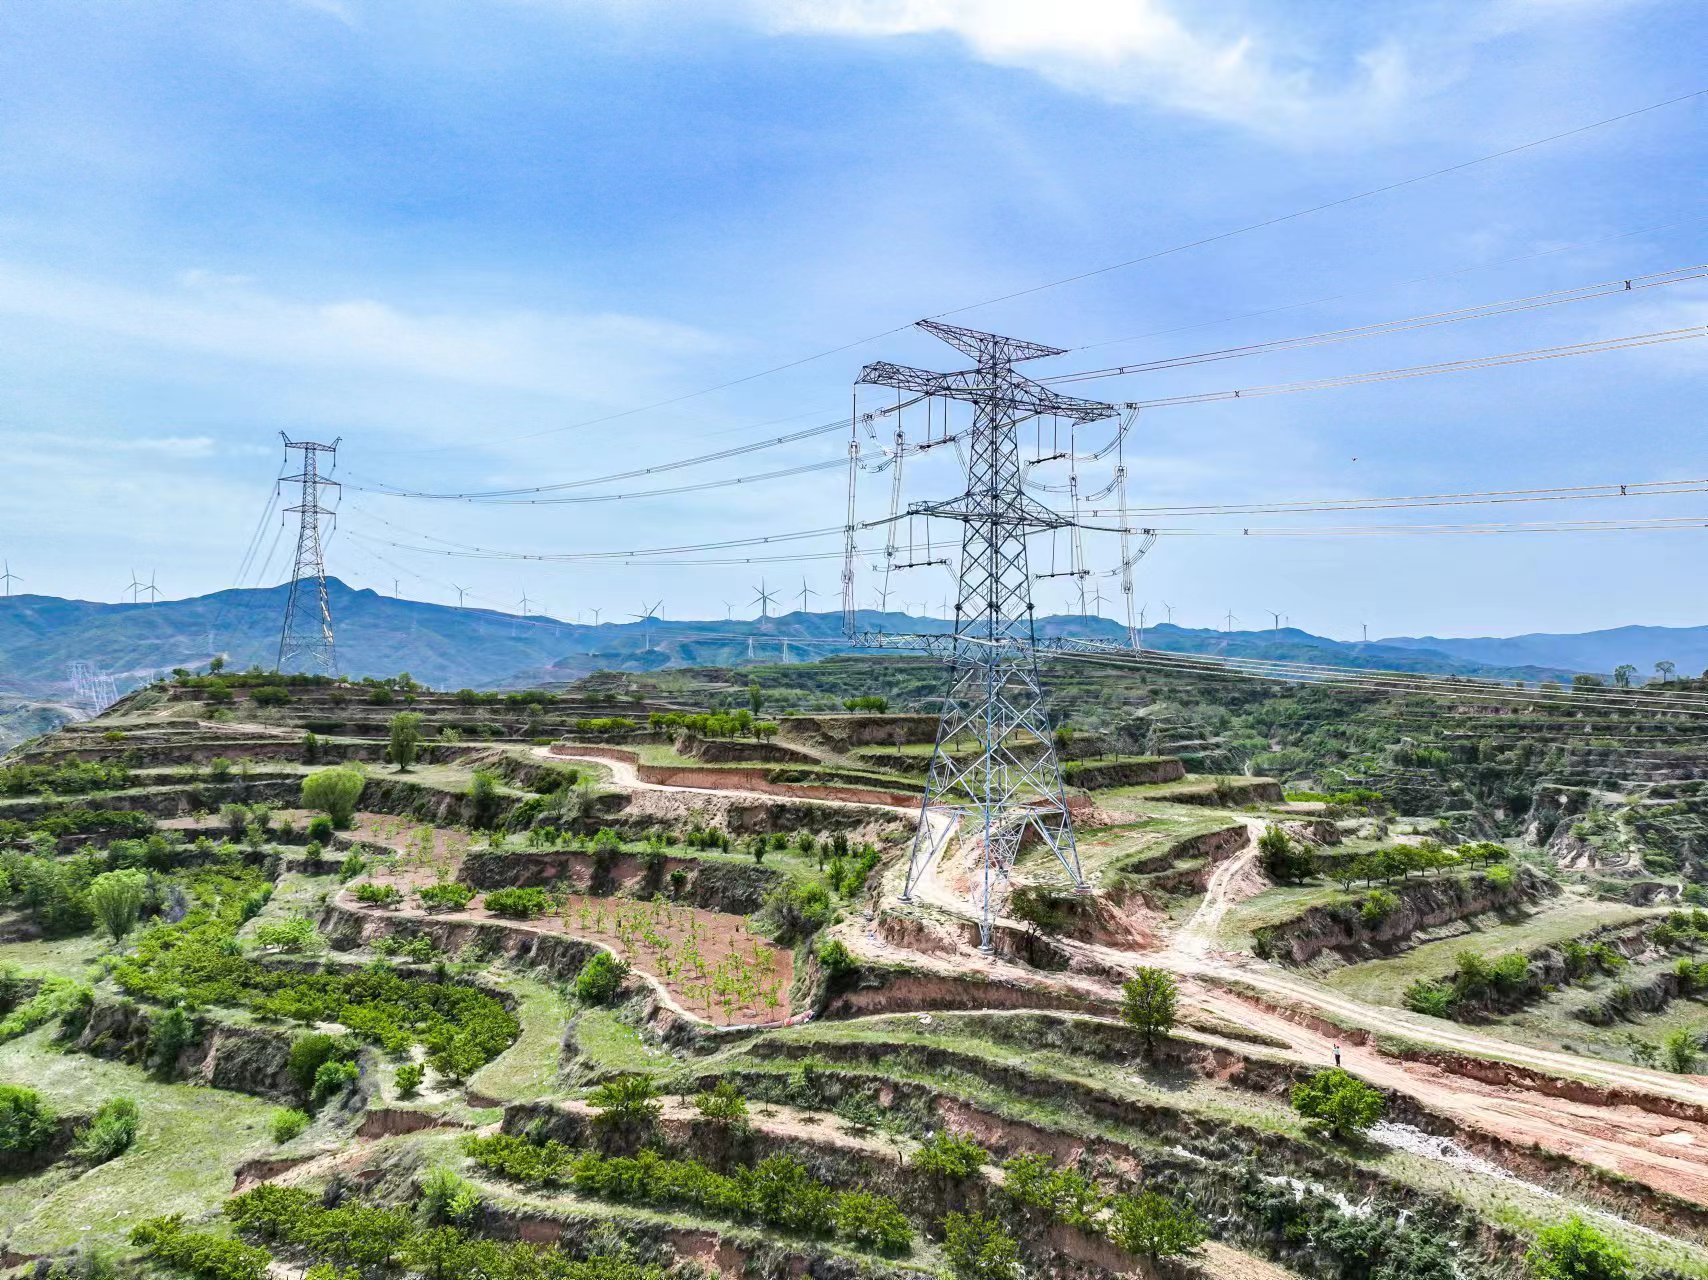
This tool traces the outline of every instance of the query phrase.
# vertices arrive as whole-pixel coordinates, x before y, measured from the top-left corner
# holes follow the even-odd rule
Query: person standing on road
[[[1334,1066],[1338,1068],[1341,1064],[1341,1047],[1337,1042],[1333,1047]]]

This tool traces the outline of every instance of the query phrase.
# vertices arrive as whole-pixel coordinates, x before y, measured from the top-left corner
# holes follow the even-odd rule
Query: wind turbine
[[[1094,614],[1101,617],[1101,607],[1105,602],[1105,598],[1102,594],[1100,584],[1094,584],[1094,590],[1092,598],[1093,602]]]
[[[809,587],[805,578],[803,577],[802,589],[799,594],[801,599],[801,611],[803,614],[807,612],[807,605],[808,597],[820,594]]]
[[[12,573],[9,568],[9,560],[4,562],[4,571],[0,573],[0,584],[4,584],[4,596],[10,597],[10,584],[14,581],[22,581],[21,577]]]
[[[1281,628],[1283,615],[1281,612],[1272,610],[1264,610],[1271,613],[1273,621],[1273,629],[1278,632]]]
[[[468,589],[451,583],[453,589],[457,592],[459,598],[458,607],[460,611],[464,606],[464,598]]]
[[[589,612],[591,612],[593,616],[595,626],[599,625],[599,618],[602,611],[600,608],[589,606]]]
[[[634,619],[643,623],[643,652],[651,652],[650,635],[650,623],[656,616],[658,611],[662,606],[662,600],[648,607],[643,600],[641,613],[629,615]]]
[[[1231,633],[1233,623],[1239,619],[1230,611],[1226,614],[1226,630]]]
[[[769,619],[768,609],[775,601],[775,594],[768,592],[764,579],[755,589],[757,593],[750,605],[757,604],[761,607],[761,625]]]
[[[155,584],[157,575],[155,571],[151,570],[151,575],[149,583],[144,587],[140,587],[139,594],[145,592],[151,594],[151,603],[158,603],[159,590]]]
[[[524,618],[529,617],[529,607],[532,602],[524,590],[519,602],[521,614],[519,615]]]
[[[1166,612],[1166,620],[1168,624],[1172,625],[1174,606],[1163,600],[1162,604]]]
[[[143,588],[144,584],[141,583],[133,569],[131,572],[131,581],[125,589],[131,591],[133,604],[139,602],[140,593]]]
[[[946,595],[940,603],[940,609],[945,620],[948,620],[950,616],[950,607],[951,601]]]
[[[726,608],[726,621],[729,621],[733,619],[733,603],[725,601],[724,603]]]

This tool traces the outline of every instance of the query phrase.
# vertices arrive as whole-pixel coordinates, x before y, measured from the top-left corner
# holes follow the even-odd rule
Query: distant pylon
[[[86,661],[72,661],[67,667],[73,690],[73,702],[93,714],[98,714],[118,700],[115,678]]]
[[[334,517],[334,510],[321,505],[322,490],[339,486],[321,474],[319,458],[322,453],[333,455],[334,464],[338,438],[329,444],[306,441],[292,441],[281,431],[286,449],[302,451],[302,470],[297,474],[284,477],[282,481],[300,483],[300,503],[285,510],[300,515],[298,540],[284,616],[276,670],[308,670],[327,675],[336,674],[335,640],[325,573],[322,519]]]

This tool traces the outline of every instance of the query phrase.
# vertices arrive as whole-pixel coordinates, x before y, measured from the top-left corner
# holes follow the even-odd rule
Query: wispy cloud
[[[759,23],[776,33],[829,35],[873,39],[938,36],[956,39],[976,57],[991,64],[1028,69],[1064,88],[1123,103],[1149,103],[1290,137],[1373,127],[1414,88],[1414,78],[1402,49],[1396,43],[1379,43],[1349,59],[1337,59],[1338,73],[1323,69],[1327,60],[1285,51],[1254,28],[1231,26],[1216,30],[1188,18],[1161,0],[804,0],[747,0],[748,10]]]
[[[162,349],[188,351],[269,366],[396,375],[498,389],[596,400],[621,391],[668,360],[718,349],[714,339],[688,326],[616,312],[582,314],[525,310],[463,311],[412,309],[375,297],[291,298],[267,292],[244,277],[192,270],[179,273],[175,284],[149,289],[83,278],[23,264],[0,262],[0,314],[118,336]]]

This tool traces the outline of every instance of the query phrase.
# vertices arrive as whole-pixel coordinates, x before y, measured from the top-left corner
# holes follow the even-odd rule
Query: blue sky
[[[661,409],[626,413],[940,313],[1405,178],[1703,87],[1708,10],[1690,0],[1509,0],[1385,5],[991,0],[286,2],[76,4],[17,0],[0,13],[0,486],[0,549],[28,590],[115,600],[135,570],[175,597],[231,585],[282,460],[277,434],[341,440],[339,477],[453,491],[571,481],[763,438],[844,414],[860,364],[878,358],[949,368],[955,354],[918,333],[899,333]],[[1701,98],[1386,195],[954,316],[955,321],[1077,349],[1035,372],[1077,370],[1417,315],[1708,261],[1708,99]],[[1699,478],[1704,343],[1683,344],[1259,400],[1144,411],[1129,450],[1133,502],[1157,507]],[[1242,519],[1179,519],[1140,566],[1138,596],[1198,626],[1232,612],[1256,626],[1275,608],[1322,634],[1472,634],[1703,622],[1700,531],[1241,539]],[[534,598],[562,618],[662,599],[673,618],[744,609],[760,576],[833,599],[838,565],[592,567],[451,559],[382,545],[440,539],[528,552],[579,552],[709,541],[840,524],[844,480],[827,471],[740,489],[577,507],[466,506],[347,492],[329,567],[352,583],[454,602],[453,581],[487,604]],[[1701,283],[1073,388],[1112,401],[1286,382],[1705,324],[1708,296]],[[1262,520],[1265,527],[1705,514],[1704,496]],[[684,482],[841,456],[835,435],[685,473]],[[896,598],[938,601],[946,580],[920,570]],[[910,497],[950,486],[943,466],[909,472]],[[887,509],[886,478],[867,479],[865,495]],[[1039,588],[1046,609],[1071,602],[1055,584]]]

